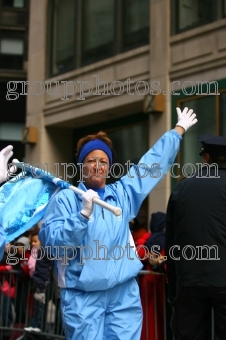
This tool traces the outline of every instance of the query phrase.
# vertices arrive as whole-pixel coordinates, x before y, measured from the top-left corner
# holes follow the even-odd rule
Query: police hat
[[[199,154],[201,157],[203,153],[208,153],[214,155],[212,154],[219,156],[226,156],[226,137],[220,136],[216,136],[209,134],[204,134],[206,135],[199,136],[198,139],[202,144],[202,147]]]

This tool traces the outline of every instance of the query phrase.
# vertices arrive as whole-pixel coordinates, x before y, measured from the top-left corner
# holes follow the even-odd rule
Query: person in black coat
[[[216,340],[226,339],[226,272],[225,268],[226,260],[226,138],[209,135],[203,135],[198,138],[202,145],[200,154],[204,164],[200,164],[198,172],[180,181],[175,187],[170,197],[167,208],[166,241],[167,268],[170,291],[169,300],[174,305],[174,311],[171,322],[172,329],[176,335],[176,340],[205,340],[210,338],[211,334],[210,328],[212,311],[214,309],[214,331]]]
[[[46,307],[46,290],[50,281],[52,269],[53,269],[53,262],[46,254],[42,255],[42,251],[43,250],[39,249],[37,254],[37,258],[34,272],[32,278],[35,284],[34,303],[34,313],[31,320],[31,327],[25,327],[24,330],[28,332],[41,332],[43,327],[45,311]]]
[[[34,272],[32,278],[35,284],[34,303],[34,312],[31,321],[31,326],[23,328],[27,332],[36,332],[38,333],[44,330],[45,331],[44,326],[46,322],[47,307],[48,307],[47,303],[50,298],[53,297],[53,301],[55,305],[56,309],[55,314],[55,319],[54,334],[59,335],[63,334],[61,318],[60,307],[60,289],[58,286],[57,278],[56,274],[54,270],[54,262],[49,253],[48,250],[43,254],[44,248],[38,250],[37,259]],[[54,289],[54,296],[50,293],[52,293],[51,289]]]

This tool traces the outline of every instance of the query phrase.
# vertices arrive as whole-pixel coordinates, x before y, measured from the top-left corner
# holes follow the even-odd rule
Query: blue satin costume
[[[62,190],[49,202],[39,236],[41,242],[44,247],[48,247],[55,258],[58,275],[58,283],[61,288],[61,308],[65,334],[67,340],[119,340],[140,340],[142,321],[142,311],[138,286],[135,278],[141,269],[142,265],[135,253],[130,241],[129,221],[136,216],[143,201],[164,176],[172,165],[179,149],[179,145],[182,138],[174,129],[163,135],[151,149],[141,158],[139,167],[133,166],[128,174],[113,184],[105,186],[103,200],[112,205],[120,207],[123,215],[117,217],[107,210],[103,210],[100,206],[94,204],[94,209],[90,219],[83,217],[80,212],[82,208],[82,198],[69,189]],[[87,190],[84,184],[80,183],[78,187],[83,190]]]

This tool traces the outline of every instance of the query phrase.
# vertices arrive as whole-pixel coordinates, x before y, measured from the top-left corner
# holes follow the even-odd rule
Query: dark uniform
[[[167,210],[166,243],[167,266],[170,294],[169,298],[174,306],[174,312],[171,322],[171,326],[178,340],[204,340],[209,339],[211,334],[210,329],[212,310],[214,310],[214,326],[215,340],[226,340],[226,165],[226,138],[207,135],[198,138],[202,144],[201,155],[209,154],[210,163],[217,162],[219,166],[205,166],[196,173],[178,183],[175,187],[170,197]]]

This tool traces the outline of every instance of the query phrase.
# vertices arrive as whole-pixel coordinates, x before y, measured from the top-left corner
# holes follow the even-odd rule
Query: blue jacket
[[[82,208],[82,198],[69,189],[62,190],[52,199],[48,205],[39,236],[41,242],[44,247],[51,247],[52,255],[56,258],[58,273],[58,283],[60,287],[69,287],[87,291],[105,290],[124,282],[137,275],[143,265],[137,258],[130,242],[131,236],[128,223],[136,216],[143,201],[150,192],[165,175],[173,163],[179,148],[179,143],[182,138],[174,129],[163,135],[151,149],[141,158],[140,163],[144,163],[143,168],[141,164],[138,169],[135,165],[130,170],[130,174],[123,177],[115,183],[105,186],[104,201],[122,209],[122,215],[117,217],[107,210],[104,210],[96,204],[90,219],[83,217],[80,212]],[[79,189],[87,190],[83,183],[79,183]],[[140,170],[140,176],[137,175]]]
[[[2,258],[4,253],[5,243],[5,234],[4,230],[2,226],[0,226],[0,262]]]

